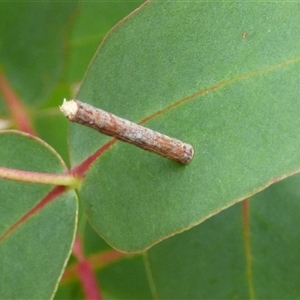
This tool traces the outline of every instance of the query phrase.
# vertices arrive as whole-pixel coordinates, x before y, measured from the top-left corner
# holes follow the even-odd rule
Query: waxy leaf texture
[[[152,129],[192,144],[195,150],[194,158],[189,165],[183,166],[120,142],[111,142],[110,138],[76,124],[70,125],[70,142],[71,164],[76,166],[103,146],[101,154],[88,170],[79,193],[92,226],[111,245],[123,251],[134,252],[141,251],[170,236],[195,226],[224,209],[258,192],[274,182],[298,171],[300,166],[299,114],[300,35],[298,27],[300,12],[300,5],[295,2],[207,2],[149,1],[113,29],[103,42],[88,71],[77,97],[80,100],[132,121],[141,123]]]
[[[0,270],[0,299],[49,299],[53,296],[71,251],[77,222],[77,201],[75,192],[71,190],[67,191],[65,187],[56,187],[37,184],[18,182],[0,179],[0,255],[1,259]],[[53,149],[39,139],[29,135],[15,131],[2,131],[0,135],[0,163],[2,167],[14,168],[18,170],[52,173],[64,173],[67,169],[61,159]]]

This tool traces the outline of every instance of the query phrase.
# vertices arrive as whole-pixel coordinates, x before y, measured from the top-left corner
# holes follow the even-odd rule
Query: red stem
[[[1,237],[0,235],[0,243],[14,231],[31,217],[43,208],[50,202],[54,199],[59,196],[66,191],[66,187],[61,186],[57,186],[52,190],[35,206],[30,210],[7,230]]]
[[[3,96],[4,99],[8,109],[17,129],[22,130],[20,131],[26,132],[33,135],[36,135],[34,130],[31,124],[30,119],[27,113],[24,105],[21,100],[17,95],[0,69],[0,91],[2,92]]]
[[[0,167],[0,178],[11,180],[33,183],[48,184],[60,186],[60,185],[65,186],[74,187],[74,188],[78,187],[80,183],[79,179],[75,178],[72,174],[67,173],[61,174],[46,173],[27,171],[2,167]]]
[[[130,257],[131,255],[119,252],[120,251],[113,250],[109,250],[99,254],[95,254],[86,258],[86,259],[93,270],[98,270],[106,266],[111,263],[115,262],[123,258]],[[76,263],[67,267],[63,275],[61,282],[62,284],[72,280],[75,280],[78,276],[77,277],[78,271],[77,272],[78,267]],[[74,247],[73,249],[73,254],[74,252]]]
[[[77,273],[80,280],[82,284],[86,299],[91,300],[100,300],[102,299],[96,277],[90,264],[88,260],[86,259],[82,250],[82,245],[80,237],[77,235],[74,243],[73,250],[73,254],[77,257],[78,261],[77,268]]]

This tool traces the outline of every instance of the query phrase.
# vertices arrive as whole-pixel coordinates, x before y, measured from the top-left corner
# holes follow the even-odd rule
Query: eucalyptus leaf
[[[260,191],[270,184],[299,170],[300,164],[299,114],[300,34],[298,28],[300,5],[296,2],[205,2],[149,1],[109,33],[91,64],[77,98],[105,110],[138,123],[147,118],[145,126],[192,144],[195,149],[194,158],[188,166],[183,166],[121,142],[113,143],[95,162],[87,172],[80,193],[89,220],[98,233],[113,246],[123,251],[141,251],[170,236],[188,229],[241,200]],[[70,142],[71,164],[77,165],[107,143],[110,138],[77,124],[70,124]]]
[[[62,193],[65,188],[58,186],[55,191],[53,186],[47,186],[39,184],[25,183],[0,179],[0,255],[1,259],[0,270],[0,299],[49,299],[53,296],[65,266],[69,258],[77,223],[77,203],[76,194],[71,190]],[[64,173],[67,169],[61,159],[53,149],[39,139],[16,131],[8,131],[0,133],[0,165],[21,170],[49,173]],[[57,197],[48,197],[52,194]]]

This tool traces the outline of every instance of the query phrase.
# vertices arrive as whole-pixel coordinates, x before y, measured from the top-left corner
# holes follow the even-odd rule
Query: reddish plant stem
[[[28,171],[14,169],[2,167],[0,167],[0,178],[24,182],[46,184],[67,186],[71,187],[75,187],[79,186],[80,181],[71,174],[68,173],[60,174],[45,173]]]
[[[102,253],[99,255],[94,255],[90,257],[89,258],[90,263],[97,268],[97,267],[106,265],[116,261],[122,258],[132,256],[129,254],[124,253],[114,250],[109,250],[109,251]]]
[[[0,237],[0,243],[7,237],[16,229],[29,219],[31,217],[46,206],[49,203],[54,199],[66,191],[66,187],[61,186],[57,186],[51,191],[35,206],[30,210],[22,217],[15,223],[1,236]]]
[[[119,260],[126,257],[130,257],[131,255],[119,252],[115,250],[108,250],[110,251],[103,252],[99,254],[96,254],[86,258],[86,259],[93,270],[97,270],[104,267],[109,264]],[[77,268],[78,270],[77,264],[73,264],[73,265],[67,267],[62,277],[61,283],[65,283],[71,280],[75,280],[78,276],[77,275]]]
[[[102,299],[96,277],[91,266],[89,262],[85,257],[82,249],[82,245],[80,237],[77,234],[73,248],[73,253],[76,257],[78,259],[77,270],[76,270],[79,278],[82,284],[85,295],[87,300],[100,300]]]
[[[0,90],[2,93],[3,97],[17,129],[18,129],[24,132],[34,135],[36,135],[34,130],[31,124],[30,119],[22,102],[13,89],[4,75],[1,69],[0,70]]]
[[[69,172],[72,174],[76,177],[80,178],[84,177],[84,176],[86,172],[95,160],[102,154],[109,149],[112,145],[116,143],[117,141],[116,139],[112,139],[104,145],[86,159],[81,163],[77,166],[76,166]]]

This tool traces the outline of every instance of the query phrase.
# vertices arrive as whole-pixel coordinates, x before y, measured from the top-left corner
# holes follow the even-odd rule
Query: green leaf
[[[150,249],[147,255],[147,265],[157,299],[298,299],[300,294],[299,281],[300,274],[299,267],[299,237],[300,231],[298,227],[300,207],[299,200],[300,194],[299,190],[300,176],[296,175],[274,185],[251,198],[249,202],[248,214],[251,259],[247,268],[245,249],[245,212],[240,204],[230,208],[206,221],[202,224],[184,233],[171,238]]]
[[[298,282],[300,276],[298,267],[299,255],[299,230],[295,226],[299,219],[299,188],[300,175],[295,175],[271,186],[267,189],[249,199],[248,206],[245,212],[245,203],[236,205],[222,212],[190,230],[166,240],[144,253],[144,264],[140,257],[134,258],[128,255],[112,264],[98,270],[98,281],[103,294],[109,299],[234,299],[251,299],[251,293],[257,299],[298,299],[300,294]],[[85,246],[87,259],[93,255],[101,255],[103,249],[107,249],[102,240],[87,226],[85,234]],[[61,285],[56,299],[65,299],[77,293],[80,289],[74,281]],[[245,252],[246,237],[245,232],[247,226],[249,231],[250,261]],[[145,269],[148,275],[148,283],[145,282]],[[148,293],[151,286],[152,296]],[[246,270],[250,267],[251,271]]]
[[[300,271],[298,265],[300,259],[299,250],[300,244],[299,240],[300,230],[298,225],[300,217],[300,192],[299,188],[300,184],[300,175],[298,174],[278,183],[263,192],[258,194],[253,197],[250,203],[249,212],[252,261],[252,266],[254,295],[258,298],[281,299],[285,298],[294,299],[299,298],[300,294],[300,288],[298,284],[300,276]]]
[[[245,255],[243,237],[242,210],[242,205],[238,204],[226,210],[188,231],[169,239],[150,249],[146,255],[146,263],[149,275],[152,281],[152,289],[158,299],[249,299],[247,283]]]
[[[300,175],[295,175],[271,186],[248,200],[248,207],[244,202],[231,207],[188,231],[170,238],[155,246],[143,254],[144,258],[144,263],[139,256],[133,257],[127,255],[114,263],[98,270],[98,282],[105,299],[265,299],[298,299],[300,294],[298,262],[300,258],[299,251],[299,230],[296,225],[300,217],[299,191]],[[93,255],[101,256],[102,251],[108,247],[103,245],[103,241],[88,227],[84,235],[87,260]],[[56,299],[67,299],[77,294],[80,289],[74,281],[61,285]],[[148,281],[146,283],[144,273],[147,269]],[[246,244],[250,255],[250,260],[245,250]],[[247,229],[250,236],[244,234]],[[148,293],[151,287],[152,296]]]
[[[0,184],[1,193],[0,198],[0,255],[1,259],[0,270],[0,299],[40,299],[51,298],[55,291],[65,265],[69,257],[73,242],[77,219],[77,201],[74,191],[65,191],[65,187],[54,187],[37,184],[15,182],[1,179]],[[14,131],[7,131],[0,134],[0,166],[29,171],[52,173],[64,173],[68,169],[54,150],[37,138]]]
[[[91,65],[78,95],[78,99],[135,122],[148,118],[147,127],[192,144],[195,149],[195,155],[189,166],[183,166],[121,142],[113,143],[90,167],[85,177],[80,194],[89,219],[96,230],[108,243],[123,251],[141,251],[170,236],[187,229],[266,187],[274,181],[298,171],[300,166],[299,109],[300,43],[298,25],[300,6],[294,2],[210,2],[153,1],[146,4],[137,12],[124,21],[108,35]],[[92,130],[73,123],[70,129],[71,165],[77,165],[107,143],[111,139]]]
[[[143,2],[142,0],[131,2],[122,0],[117,2],[111,1],[79,2],[80,7],[79,14],[73,28],[70,40],[70,47],[71,45],[68,69],[66,71],[66,75],[69,81],[74,82],[72,83],[81,81],[86,71],[86,69],[90,61],[97,49],[100,43],[110,29],[119,21],[136,8]]]
[[[99,286],[101,286],[101,292],[103,299],[151,299],[151,295],[150,288],[148,283],[146,271],[143,260],[141,255],[123,259],[115,263],[112,263],[99,271],[95,270],[97,277]],[[69,282],[60,284],[55,299],[85,299],[82,295],[81,286],[77,283],[79,282],[74,280]]]
[[[74,282],[69,283],[66,285],[59,285],[57,292],[55,295],[54,299],[57,300],[61,299],[62,300],[70,299],[75,300],[80,300],[85,299],[81,286],[77,283],[79,282],[74,281]]]
[[[76,1],[72,2],[30,2],[26,1],[22,3],[20,2],[12,4],[8,2],[1,2],[0,7],[0,66],[5,69],[5,73],[15,89],[21,97],[26,103],[35,105],[40,104],[45,101],[54,87],[60,75],[64,63],[66,46],[66,35],[71,19],[74,15],[76,8]]]
[[[98,274],[99,281],[104,292],[104,294],[108,295],[107,299],[152,299],[150,289],[147,278],[146,270],[144,264],[142,256],[135,256],[130,258],[124,259],[117,263],[113,264],[102,270]]]
[[[85,221],[84,229],[82,233],[84,240],[84,254],[97,277],[98,285],[101,290],[102,299],[151,299],[151,293],[144,261],[143,255],[130,255],[118,252],[105,243],[91,227],[89,223]],[[69,263],[66,269],[67,277],[63,277],[54,299],[83,299],[82,289],[76,276],[70,276],[70,269],[74,270],[74,266],[80,262],[74,261]]]
[[[61,156],[67,163],[69,158],[67,147],[67,142],[66,138],[67,134],[67,120],[61,114],[58,110],[53,110],[49,109],[44,111],[40,111],[35,117],[34,122],[37,130],[38,136],[53,147]]]

